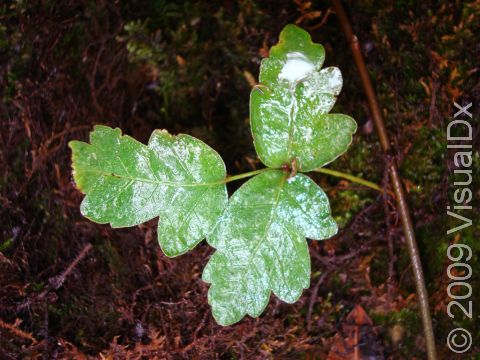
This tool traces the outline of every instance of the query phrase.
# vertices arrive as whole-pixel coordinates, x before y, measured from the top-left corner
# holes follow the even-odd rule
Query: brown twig
[[[62,286],[65,280],[70,274],[73,270],[78,264],[87,254],[92,248],[92,244],[88,243],[81,251],[68,267],[59,275],[53,278],[49,279],[49,283],[51,284],[53,289],[56,290]]]
[[[392,233],[392,226],[390,216],[389,203],[389,199],[387,194],[387,190],[389,186],[389,175],[388,170],[391,164],[391,160],[390,157],[386,156],[386,166],[385,166],[383,182],[384,189],[383,196],[382,194],[384,208],[386,225],[386,234],[388,246],[388,254],[389,258],[388,267],[387,293],[389,302],[393,300],[392,292],[394,287],[395,271],[395,262],[394,243]]]
[[[329,17],[332,13],[333,11],[330,9],[332,8],[328,8],[326,12],[319,23],[315,25],[308,28],[311,31],[315,30],[325,25]]]
[[[22,330],[19,329],[13,325],[3,322],[0,318],[0,328],[2,328],[8,330],[12,333],[21,338],[23,338],[29,340],[34,343],[38,342],[37,341],[30,333],[27,333]]]
[[[414,233],[413,226],[404,192],[396,165],[393,161],[389,168],[390,179],[396,196],[397,204],[402,223],[413,271],[423,325],[427,348],[428,360],[434,360],[437,358],[433,328],[429,309],[428,296],[418,249]],[[363,57],[358,39],[353,32],[347,16],[340,0],[332,0],[343,31],[349,43],[367,98],[369,107],[383,151],[387,154],[390,154],[391,150],[390,144],[380,108]]]
[[[313,307],[316,301],[320,285],[324,282],[326,278],[332,271],[333,270],[326,270],[326,271],[322,273],[314,287],[311,295],[308,309],[307,318],[307,331],[311,331],[311,319],[313,311]]]
[[[77,265],[87,254],[92,248],[92,244],[88,243],[80,252],[75,258],[69,266],[60,274],[49,279],[47,287],[37,296],[33,300],[29,299],[19,305],[16,310],[19,311],[29,306],[34,302],[37,302],[44,299],[51,290],[57,290],[62,286],[66,279]]]

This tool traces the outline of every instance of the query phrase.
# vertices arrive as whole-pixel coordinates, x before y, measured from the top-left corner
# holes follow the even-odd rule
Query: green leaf
[[[345,152],[351,143],[353,134],[357,127],[355,122],[351,117],[341,114],[329,114],[342,87],[342,77],[339,69],[332,67],[321,69],[324,59],[324,48],[319,44],[314,44],[307,32],[294,25],[287,25],[281,33],[279,43],[271,48],[269,57],[262,60],[260,72],[260,85],[252,90],[250,101],[250,111],[251,125],[255,148],[260,159],[268,167],[278,168],[295,160],[299,171],[307,172],[327,164]]]
[[[295,302],[310,282],[310,260],[305,236],[315,240],[329,238],[337,232],[337,225],[331,216],[327,195],[308,177],[300,173],[289,179],[288,174],[277,169],[256,176],[248,181],[236,191],[230,199],[226,209],[213,233],[207,237],[208,243],[217,249],[204,269],[203,280],[211,284],[208,295],[214,317],[219,324],[228,325],[237,322],[247,314],[253,317],[258,317],[268,304],[271,291],[282,300],[289,303]]]
[[[191,136],[182,134],[173,136],[164,131],[157,130],[153,132],[147,146],[128,136],[122,136],[120,129],[114,129],[104,126],[96,126],[90,137],[90,144],[73,140],[69,145],[73,151],[72,164],[75,182],[80,190],[86,194],[81,205],[81,211],[84,216],[98,223],[110,223],[112,227],[125,227],[140,224],[153,218],[159,216],[158,239],[163,252],[168,256],[177,256],[191,249],[211,232],[227,203],[227,193],[225,183],[226,170],[221,157],[205,143]]]

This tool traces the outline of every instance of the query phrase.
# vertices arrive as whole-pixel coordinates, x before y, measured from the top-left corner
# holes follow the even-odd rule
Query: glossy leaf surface
[[[270,50],[269,57],[262,60],[259,79],[261,84],[252,90],[250,101],[250,118],[255,147],[259,157],[266,166],[277,168],[296,160],[299,171],[307,172],[331,162],[346,151],[352,140],[352,135],[357,129],[356,123],[351,117],[341,114],[329,114],[342,87],[342,77],[338,68],[332,67],[321,69],[324,61],[324,48],[319,44],[314,44],[307,32],[294,25],[287,25],[281,33],[279,43]]]
[[[218,154],[202,141],[185,134],[173,136],[164,131],[157,130],[153,132],[147,146],[128,136],[122,136],[120,130],[98,125],[90,135],[90,144],[74,140],[69,144],[73,152],[73,172],[75,181],[80,190],[86,195],[81,204],[81,211],[84,216],[98,223],[110,223],[112,227],[125,227],[139,224],[159,216],[158,237],[161,248],[167,256],[177,256],[191,249],[213,229],[227,202],[227,193],[224,181],[226,173],[224,163]]]
[[[356,122],[345,114],[329,114],[342,87],[342,75],[336,67],[323,68],[324,48],[312,42],[308,33],[294,25],[287,25],[281,33],[279,43],[270,50],[269,57],[261,61],[260,84],[252,91],[250,99],[250,119],[255,148],[260,159],[270,169],[256,170],[259,174],[240,187],[228,201],[225,183],[254,174],[240,175],[227,179],[224,163],[218,154],[202,141],[187,135],[173,136],[164,131],[154,131],[147,146],[106,126],[96,126],[90,137],[90,143],[72,141],[74,179],[80,190],[86,195],[81,204],[81,213],[97,223],[109,223],[113,228],[140,224],[158,216],[158,237],[161,248],[167,256],[177,256],[189,250],[204,238],[216,249],[203,272],[203,280],[210,283],[208,298],[214,317],[220,325],[237,323],[246,315],[258,317],[267,305],[272,292],[280,299],[289,303],[295,302],[310,282],[310,260],[306,238],[319,240],[329,238],[337,232],[337,226],[330,214],[329,202],[323,190],[307,176],[302,174],[329,163],[346,151],[356,130]],[[281,170],[286,165],[291,168],[292,172]]]
[[[213,233],[206,239],[216,250],[203,272],[203,280],[211,284],[208,295],[214,317],[220,325],[228,325],[237,322],[247,314],[253,317],[259,316],[268,303],[271,291],[280,299],[289,303],[295,302],[310,282],[310,261],[306,237],[313,239],[322,239],[329,238],[337,232],[337,225],[331,216],[327,195],[308,177],[300,173],[289,179],[288,174],[278,169],[260,174],[249,180],[232,195],[226,209]]]

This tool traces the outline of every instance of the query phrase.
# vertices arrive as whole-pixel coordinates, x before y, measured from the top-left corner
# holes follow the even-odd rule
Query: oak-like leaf
[[[329,238],[337,232],[337,226],[330,214],[328,198],[321,188],[308,177],[302,174],[289,178],[289,174],[280,170],[273,170],[256,176],[245,183],[233,194],[224,213],[212,234],[207,237],[208,243],[217,249],[203,271],[203,280],[211,284],[208,294],[208,299],[217,322],[222,325],[229,325],[239,321],[247,314],[257,318],[267,306],[271,292],[285,302],[292,303],[299,299],[303,289],[310,287],[310,261],[306,237],[319,240]]]
[[[147,146],[126,135],[122,136],[120,129],[114,129],[104,126],[96,126],[90,137],[90,144],[78,141],[71,141],[73,175],[77,186],[86,195],[81,204],[81,212],[84,216],[97,223],[109,223],[113,227],[126,227],[140,224],[158,216],[158,239],[163,252],[168,256],[177,256],[193,248],[212,231],[228,201],[226,187],[224,181],[226,174],[225,166],[219,154],[200,140],[185,134],[174,136],[165,131],[154,130]]]
[[[261,83],[252,90],[250,100],[250,119],[255,148],[260,159],[268,167],[278,168],[295,160],[299,171],[307,172],[327,164],[345,152],[352,141],[352,136],[357,128],[356,123],[351,117],[341,114],[329,114],[342,87],[342,78],[340,70],[334,67],[321,69],[324,61],[324,50],[322,45],[313,43],[308,33],[294,25],[288,25],[281,31],[279,43],[271,48],[269,57],[262,60],[259,79]]]

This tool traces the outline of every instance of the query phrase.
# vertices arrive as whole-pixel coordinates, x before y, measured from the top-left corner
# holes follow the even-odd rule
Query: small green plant
[[[271,48],[269,58],[262,60],[259,83],[252,91],[250,104],[251,126],[256,152],[266,168],[227,178],[224,162],[214,150],[200,140],[185,134],[174,136],[164,131],[154,131],[147,145],[106,126],[96,126],[90,137],[90,144],[73,140],[69,145],[73,152],[73,175],[78,188],[86,195],[81,204],[81,213],[96,223],[108,223],[113,227],[134,226],[159,216],[158,239],[163,252],[171,258],[194,248],[204,237],[216,250],[203,271],[203,280],[210,284],[208,300],[216,321],[223,326],[236,323],[246,315],[258,317],[267,306],[271,292],[285,302],[294,303],[310,282],[310,260],[306,238],[321,240],[333,236],[338,228],[330,213],[328,198],[322,189],[305,174],[331,162],[346,151],[356,130],[356,123],[351,117],[341,114],[329,114],[342,87],[341,71],[333,67],[322,69],[325,49],[319,44],[314,44],[306,31],[288,24],[280,34],[280,42]],[[228,199],[226,183],[254,175]]]

